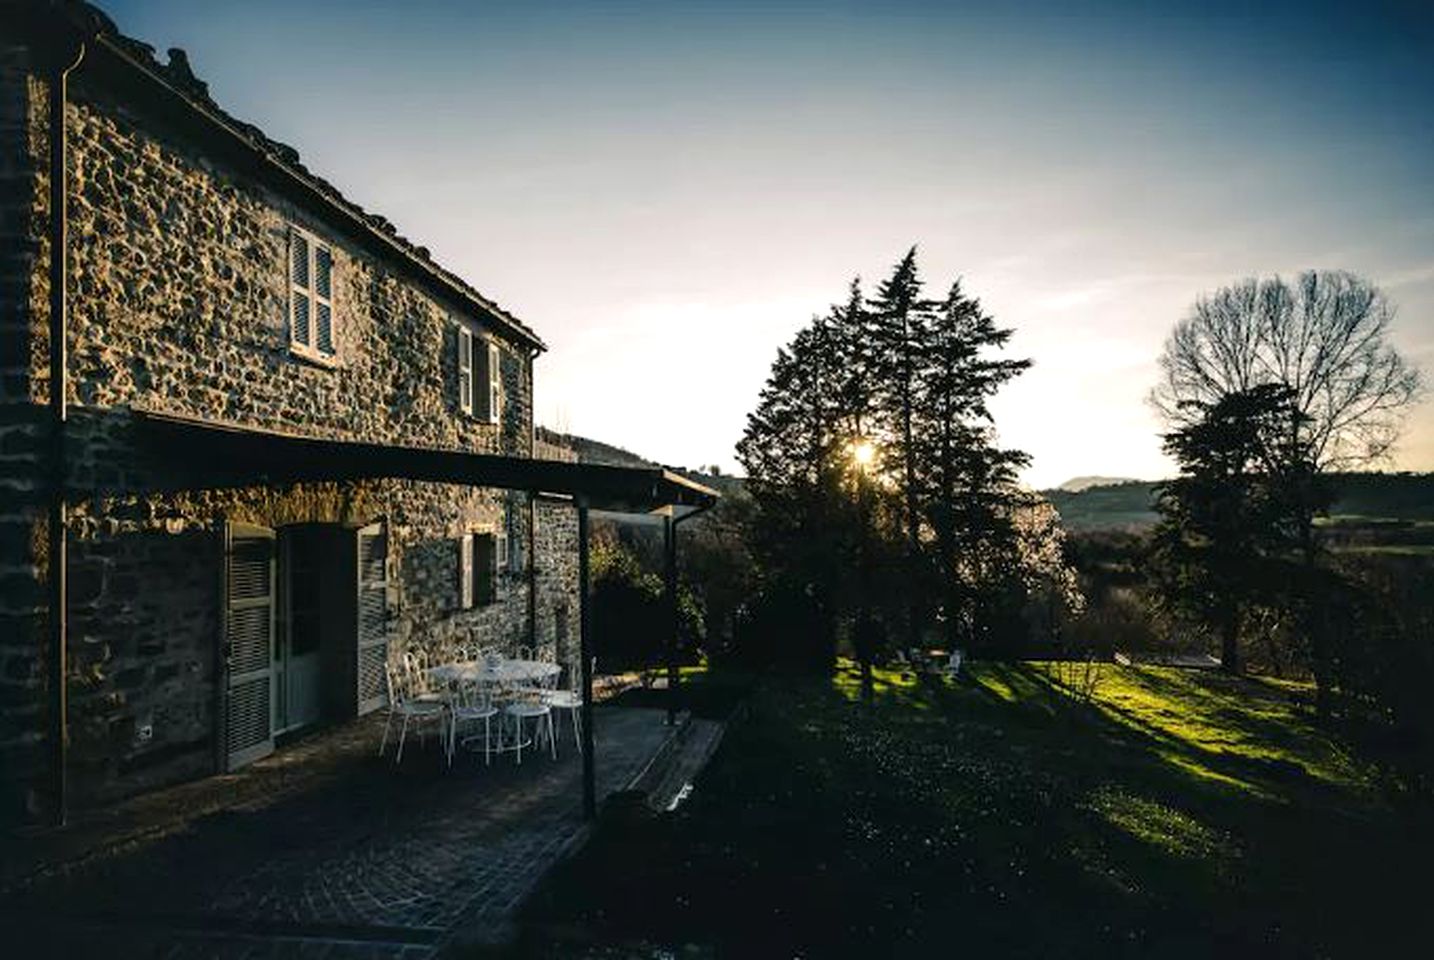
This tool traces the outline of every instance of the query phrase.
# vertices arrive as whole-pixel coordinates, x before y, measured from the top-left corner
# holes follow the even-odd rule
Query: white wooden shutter
[[[313,344],[312,328],[311,271],[311,253],[308,238],[296,229],[290,229],[290,338],[292,343],[306,348]]]
[[[493,423],[501,422],[503,400],[500,355],[499,347],[494,342],[489,342],[487,347],[488,357],[488,373],[490,398],[489,403],[489,421]]]
[[[271,719],[275,601],[275,532],[268,528],[230,523],[225,531],[225,610],[222,660],[224,697],[222,751],[225,770],[234,770],[272,752],[274,748]]]
[[[315,346],[322,353],[332,355],[335,351],[332,300],[332,252],[329,247],[313,243],[313,280],[315,332]]]
[[[474,601],[474,538],[472,534],[465,534],[459,541],[458,588],[461,608],[465,609],[472,608]]]
[[[458,404],[460,411],[470,415],[474,413],[473,366],[473,336],[471,331],[460,324],[457,329],[457,382]]]
[[[357,530],[357,652],[356,689],[357,712],[361,716],[383,705],[386,700],[385,666],[388,653],[388,550],[387,531],[384,523],[376,523]]]

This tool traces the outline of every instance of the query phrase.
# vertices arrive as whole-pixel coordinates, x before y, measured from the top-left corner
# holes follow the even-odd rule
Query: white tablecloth
[[[504,659],[496,662],[474,661],[441,665],[429,669],[429,675],[438,682],[466,681],[488,684],[532,683],[552,677],[561,672],[558,664],[546,661]]]

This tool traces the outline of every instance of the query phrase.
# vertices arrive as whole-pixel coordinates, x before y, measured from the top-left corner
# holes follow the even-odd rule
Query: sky
[[[1434,383],[1434,8],[1424,3],[825,3],[554,3],[120,0],[101,4],[125,32],[162,50],[179,45],[221,106],[299,149],[305,163],[537,330],[551,349],[536,362],[538,422],[626,447],[662,463],[738,469],[733,452],[777,349],[860,276],[874,285],[913,243],[933,294],[957,278],[1014,334],[1009,353],[1035,361],[993,404],[1000,441],[1032,455],[1025,480],[1038,488],[1086,474],[1157,478],[1173,472],[1160,452],[1160,424],[1145,402],[1163,340],[1197,297],[1243,278],[1330,267],[1354,270],[1380,285],[1398,308],[1391,340]],[[1413,409],[1391,468],[1434,470],[1434,398]]]

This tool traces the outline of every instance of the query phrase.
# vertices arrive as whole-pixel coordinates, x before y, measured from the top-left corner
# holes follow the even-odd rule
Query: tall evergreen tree
[[[872,366],[881,389],[877,396],[880,409],[893,430],[887,446],[900,470],[898,485],[903,501],[908,574],[915,574],[920,553],[920,530],[916,477],[917,455],[914,438],[914,416],[922,349],[933,304],[924,298],[914,245],[878,288],[876,296],[868,303],[867,326],[872,354]],[[916,643],[919,615],[915,591],[907,610],[905,629],[908,647]]]
[[[971,619],[975,575],[969,558],[1014,550],[1014,535],[1009,519],[1017,505],[1015,472],[1029,461],[1021,451],[999,449],[993,442],[988,398],[1004,384],[1031,366],[1029,360],[992,359],[987,353],[1005,347],[1013,331],[999,328],[976,299],[965,296],[958,279],[931,316],[924,333],[914,409],[917,499],[934,538],[936,583],[943,602],[948,644],[958,643],[960,624]]]
[[[904,621],[907,645],[915,644],[923,610],[933,596],[946,608],[951,629],[977,598],[1011,593],[984,581],[1009,577],[1020,568],[1014,557],[1015,474],[1025,455],[996,447],[987,402],[989,395],[1029,364],[987,356],[1010,338],[957,284],[940,304],[924,298],[913,247],[869,300],[854,279],[845,302],[816,318],[780,350],[738,450],[756,506],[752,543],[764,577],[780,580],[854,625],[869,660],[876,636],[895,621]],[[936,544],[934,563],[927,562],[931,542]]]
[[[1244,620],[1254,607],[1279,605],[1298,571],[1288,559],[1302,547],[1303,518],[1311,498],[1307,456],[1291,453],[1291,443],[1299,444],[1304,418],[1295,405],[1295,393],[1283,384],[1270,383],[1227,394],[1215,402],[1198,404],[1198,417],[1166,436],[1164,447],[1180,466],[1181,475],[1159,487],[1157,508],[1162,517],[1153,537],[1153,567],[1158,585],[1173,608],[1210,627],[1220,638],[1223,670],[1240,672],[1239,640]]]
[[[842,466],[847,434],[841,396],[843,377],[837,337],[829,318],[816,318],[779,352],[736,452],[746,471],[756,508],[752,526],[752,545],[759,558],[766,578],[801,592],[833,616],[849,567],[853,504],[843,485]]]

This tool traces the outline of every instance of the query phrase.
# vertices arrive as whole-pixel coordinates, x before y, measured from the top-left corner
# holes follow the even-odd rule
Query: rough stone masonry
[[[573,507],[512,492],[406,481],[323,483],[153,494],[134,445],[134,411],[155,411],[309,436],[532,456],[532,360],[537,338],[396,235],[326,186],[284,189],[286,171],[310,178],[293,153],[214,107],[179,56],[162,67],[142,45],[116,36],[112,49],[91,50],[70,77],[68,110],[70,479],[85,495],[72,504],[69,528],[70,770],[75,804],[95,803],[221,767],[219,693],[225,525],[242,522],[276,530],[316,523],[341,530],[382,522],[388,542],[387,634],[391,652],[463,642],[559,644],[570,661],[576,632],[576,528]],[[48,79],[38,50],[9,38],[0,47],[0,639],[0,823],[32,819],[43,813],[46,753],[46,576],[45,448],[49,429]],[[295,348],[293,245],[297,235],[327,247],[332,352]],[[468,331],[481,354],[495,344],[501,411],[495,422],[465,412],[460,381],[460,330]],[[462,536],[505,534],[509,548],[488,602],[462,603]],[[234,144],[205,132],[217,119],[237,129]],[[355,220],[383,228],[377,240]]]

